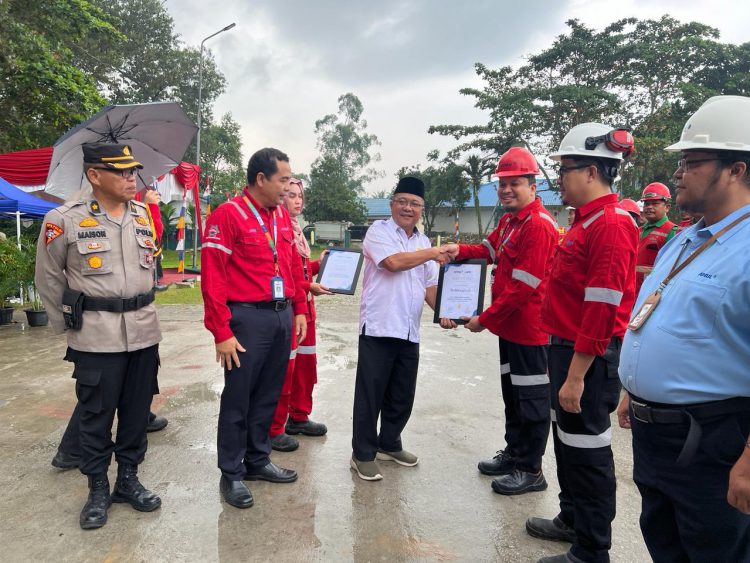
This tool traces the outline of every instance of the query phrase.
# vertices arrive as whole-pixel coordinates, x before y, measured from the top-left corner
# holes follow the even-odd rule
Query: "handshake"
[[[446,244],[439,247],[433,247],[432,249],[434,256],[432,258],[442,266],[447,264],[456,258],[459,252],[459,248],[458,244],[453,243],[451,244]]]

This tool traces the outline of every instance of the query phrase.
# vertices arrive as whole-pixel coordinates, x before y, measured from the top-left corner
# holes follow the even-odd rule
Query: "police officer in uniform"
[[[143,460],[147,447],[146,428],[152,395],[157,393],[158,350],[161,334],[153,299],[154,238],[145,206],[133,200],[136,192],[135,170],[142,167],[135,159],[127,145],[93,143],[82,146],[85,174],[93,189],[93,198],[67,203],[49,212],[45,218],[37,249],[36,283],[55,331],[67,333],[68,347],[66,359],[73,362],[80,411],[79,434],[81,454],[80,471],[88,477],[89,496],[79,518],[82,529],[100,528],[107,522],[107,511],[112,502],[127,502],[138,511],[151,511],[161,507],[161,498],[142,486],[137,475],[138,466]],[[107,473],[113,450],[118,464],[117,480],[111,494]],[[118,417],[117,436],[113,444],[111,433],[115,413]]]
[[[525,148],[513,147],[500,157],[495,174],[499,178],[498,196],[505,212],[496,228],[481,245],[447,245],[450,255],[459,260],[480,258],[499,265],[492,286],[492,304],[480,315],[468,318],[465,327],[472,332],[480,332],[487,328],[499,337],[500,365],[502,394],[505,405],[505,439],[507,446],[492,459],[479,462],[478,469],[483,474],[497,476],[492,483],[493,490],[499,494],[514,495],[547,489],[547,483],[542,471],[542,459],[548,439],[550,424],[549,378],[547,374],[547,352],[548,334],[541,330],[541,305],[547,282],[551,258],[558,241],[557,224],[536,195],[536,176],[539,170],[535,157]]]
[[[278,483],[290,483],[297,479],[297,471],[276,466],[269,458],[271,450],[269,432],[284,380],[290,355],[293,329],[299,342],[305,338],[307,308],[302,263],[296,249],[292,224],[282,199],[288,191],[291,172],[288,156],[277,149],[267,148],[256,152],[248,162],[248,184],[241,195],[218,207],[207,220],[205,240],[202,247],[202,287],[206,327],[214,336],[217,359],[225,370],[225,386],[222,392],[218,424],[218,466],[221,471],[220,490],[227,503],[238,508],[248,508],[253,505],[253,497],[243,480],[262,480]]]
[[[750,561],[750,337],[750,262],[746,248],[750,233],[750,97],[720,96],[708,99],[686,123],[679,142],[666,149],[681,154],[674,176],[676,202],[681,210],[704,217],[662,248],[650,276],[645,279],[624,341],[619,372],[622,382],[630,396],[630,413],[625,402],[618,411],[621,426],[632,426],[635,482],[642,496],[641,530],[653,561]]]
[[[585,123],[575,127],[563,138],[559,151],[550,157],[560,162],[559,175],[561,199],[576,208],[575,221],[554,256],[542,311],[542,328],[550,334],[549,362],[554,446],[560,490],[560,513],[554,519],[530,518],[525,526],[531,536],[574,543],[568,553],[541,559],[540,562],[608,562],[611,543],[611,524],[615,514],[615,478],[611,439],[610,415],[617,407],[620,391],[617,369],[620,347],[634,300],[637,228],[630,214],[619,206],[617,196],[611,189],[621,161],[632,152],[633,140],[629,133],[596,123]]]

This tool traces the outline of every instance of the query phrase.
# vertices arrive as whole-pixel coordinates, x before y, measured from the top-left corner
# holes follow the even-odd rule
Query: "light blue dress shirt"
[[[720,400],[736,397],[750,397],[750,217],[723,235],[672,280],[663,292],[660,302],[650,317],[638,331],[627,331],[622,345],[619,374],[624,387],[633,394],[647,401],[679,405]],[[750,210],[748,204],[714,225],[706,226],[703,220],[685,230],[666,244],[659,253],[652,272],[645,280],[633,310],[638,311],[645,298],[656,290],[672,268],[679,255],[680,264],[711,236]]]

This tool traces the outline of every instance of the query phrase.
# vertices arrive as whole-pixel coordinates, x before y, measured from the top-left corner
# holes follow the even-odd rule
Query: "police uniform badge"
[[[102,211],[100,206],[96,200],[89,202],[89,203],[88,207],[90,212],[95,215],[99,215],[103,214],[103,211]]]
[[[100,224],[96,219],[92,218],[84,218],[79,224],[80,227],[92,227],[97,226]]]
[[[45,228],[45,245],[49,245],[51,242],[64,233],[64,229],[61,227],[53,223],[46,223]]]
[[[102,267],[103,263],[102,259],[100,257],[96,256],[92,256],[87,259],[88,266],[93,269],[99,269]]]
[[[103,244],[99,242],[89,242],[87,245],[87,249],[92,250],[98,250],[102,248]]]
[[[149,224],[148,220],[144,217],[139,215],[139,216],[136,217],[135,220],[139,225],[146,226]]]

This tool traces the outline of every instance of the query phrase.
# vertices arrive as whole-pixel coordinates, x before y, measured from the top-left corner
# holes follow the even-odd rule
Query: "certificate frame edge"
[[[321,262],[319,271],[316,278],[316,282],[319,284],[331,251],[339,251],[355,253],[360,255],[360,257],[354,276],[351,290],[344,290],[329,288],[329,291],[336,294],[353,295],[356,293],[359,278],[364,261],[364,258],[360,249],[356,249],[340,247],[330,247],[326,249],[330,252],[326,254]]]
[[[453,262],[448,265],[476,264],[481,266],[480,280],[480,284],[477,301],[477,315],[481,315],[484,309],[484,296],[486,285],[487,262],[483,259],[469,259]],[[440,320],[439,314],[445,268],[445,264],[439,268],[438,286],[435,305],[436,305],[433,318],[433,322],[439,324]],[[465,324],[468,322],[460,319],[449,319],[459,324]]]

